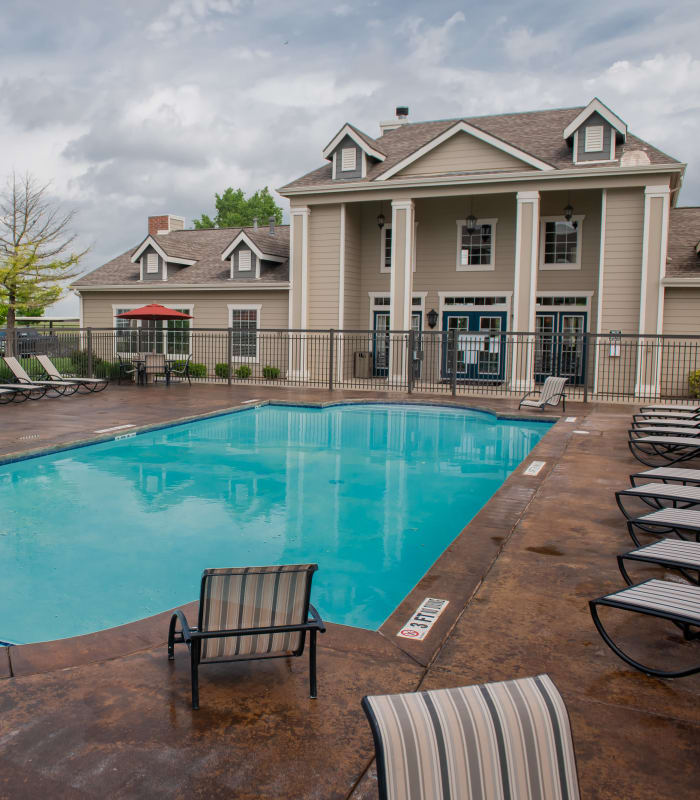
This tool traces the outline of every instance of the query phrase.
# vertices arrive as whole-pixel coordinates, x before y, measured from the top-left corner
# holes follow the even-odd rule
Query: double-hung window
[[[116,316],[137,306],[114,308],[114,325],[116,329],[115,340],[115,349],[118,354],[155,353],[164,353],[169,356],[188,356],[191,351],[191,319],[169,320],[138,320],[126,318],[120,318]],[[193,306],[175,308],[174,310],[191,315],[193,314]]]
[[[386,225],[381,229],[380,242],[380,272],[385,273],[391,273],[391,259],[392,237],[392,230],[391,225]]]
[[[540,269],[581,269],[581,236],[583,216],[575,216],[569,221],[559,218],[549,218],[545,217],[541,219],[540,242]]]
[[[472,231],[467,227],[466,220],[457,220],[458,241],[457,246],[457,271],[490,271],[495,269],[495,249],[496,219],[479,219]]]
[[[232,356],[235,361],[258,361],[258,332],[260,317],[260,306],[229,306],[231,318],[230,324],[232,329]]]

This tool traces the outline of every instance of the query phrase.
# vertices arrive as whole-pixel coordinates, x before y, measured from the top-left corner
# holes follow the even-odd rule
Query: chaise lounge
[[[101,391],[107,388],[108,383],[107,379],[97,378],[69,377],[64,377],[55,366],[48,355],[35,355],[49,380],[61,382],[77,383],[79,391],[82,387],[88,392],[96,392]]]
[[[662,466],[663,464],[672,465],[700,458],[700,439],[690,436],[671,436],[656,434],[635,437],[630,433],[628,445],[632,454],[637,460],[646,465],[652,467]]]
[[[316,564],[293,565],[205,570],[202,575],[197,627],[190,626],[183,611],[179,608],[171,618],[168,637],[168,659],[174,660],[174,644],[186,643],[190,654],[192,709],[199,709],[198,668],[204,664],[296,656],[303,654],[307,632],[309,636],[310,697],[317,697],[316,668],[316,634],[325,632],[325,627],[318,613],[310,603],[312,575],[318,568]],[[179,621],[180,631],[176,630]]]
[[[21,385],[34,386],[41,386],[45,387],[47,396],[53,396],[48,393],[55,392],[54,396],[74,394],[79,388],[78,384],[72,381],[60,380],[35,380],[31,378],[15,356],[3,356],[3,360],[7,366]]]

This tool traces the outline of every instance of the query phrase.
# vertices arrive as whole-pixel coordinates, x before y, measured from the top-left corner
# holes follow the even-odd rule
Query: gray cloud
[[[262,185],[276,187],[322,164],[320,150],[344,121],[352,121],[373,136],[397,103],[410,105],[413,120],[583,104],[597,94],[628,122],[632,131],[690,164],[680,202],[700,204],[700,59],[695,54],[700,12],[695,1],[678,0],[661,6],[651,0],[597,1],[566,7],[551,1],[535,4],[512,0],[496,4],[469,4],[435,0],[355,0],[324,5],[301,0],[146,0],[136,3],[96,3],[92,0],[5,0],[0,25],[0,173],[29,169],[43,180],[53,180],[56,193],[68,205],[79,209],[77,228],[82,242],[94,245],[83,266],[92,269],[140,240],[150,213],[173,212],[191,218],[212,210],[214,194],[233,184],[251,192]]]

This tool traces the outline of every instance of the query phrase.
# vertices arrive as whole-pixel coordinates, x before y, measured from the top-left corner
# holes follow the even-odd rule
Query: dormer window
[[[357,149],[353,147],[348,148],[342,148],[341,153],[341,171],[354,171],[356,168]]]
[[[158,273],[159,266],[158,265],[158,257],[157,253],[153,252],[148,252],[146,259],[146,272],[150,274]]]
[[[593,152],[600,152],[603,150],[604,138],[604,131],[605,129],[603,125],[592,125],[585,128],[584,143],[584,149],[586,153]]]

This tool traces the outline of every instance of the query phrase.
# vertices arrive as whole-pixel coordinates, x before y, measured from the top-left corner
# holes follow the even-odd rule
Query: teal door
[[[505,334],[507,317],[506,312],[462,311],[443,312],[443,346],[442,373],[444,378],[451,379],[452,364],[455,364],[457,380],[500,381],[504,380],[505,360]],[[456,357],[453,351],[453,341],[456,347]]]
[[[373,374],[377,377],[386,377],[388,373],[390,340],[390,313],[386,311],[374,311],[373,357]],[[422,337],[420,333],[422,329],[422,311],[413,311],[411,319],[411,325],[416,334],[414,340],[415,346],[413,355],[414,373],[414,379],[420,378],[420,361],[417,354],[422,352]]]

